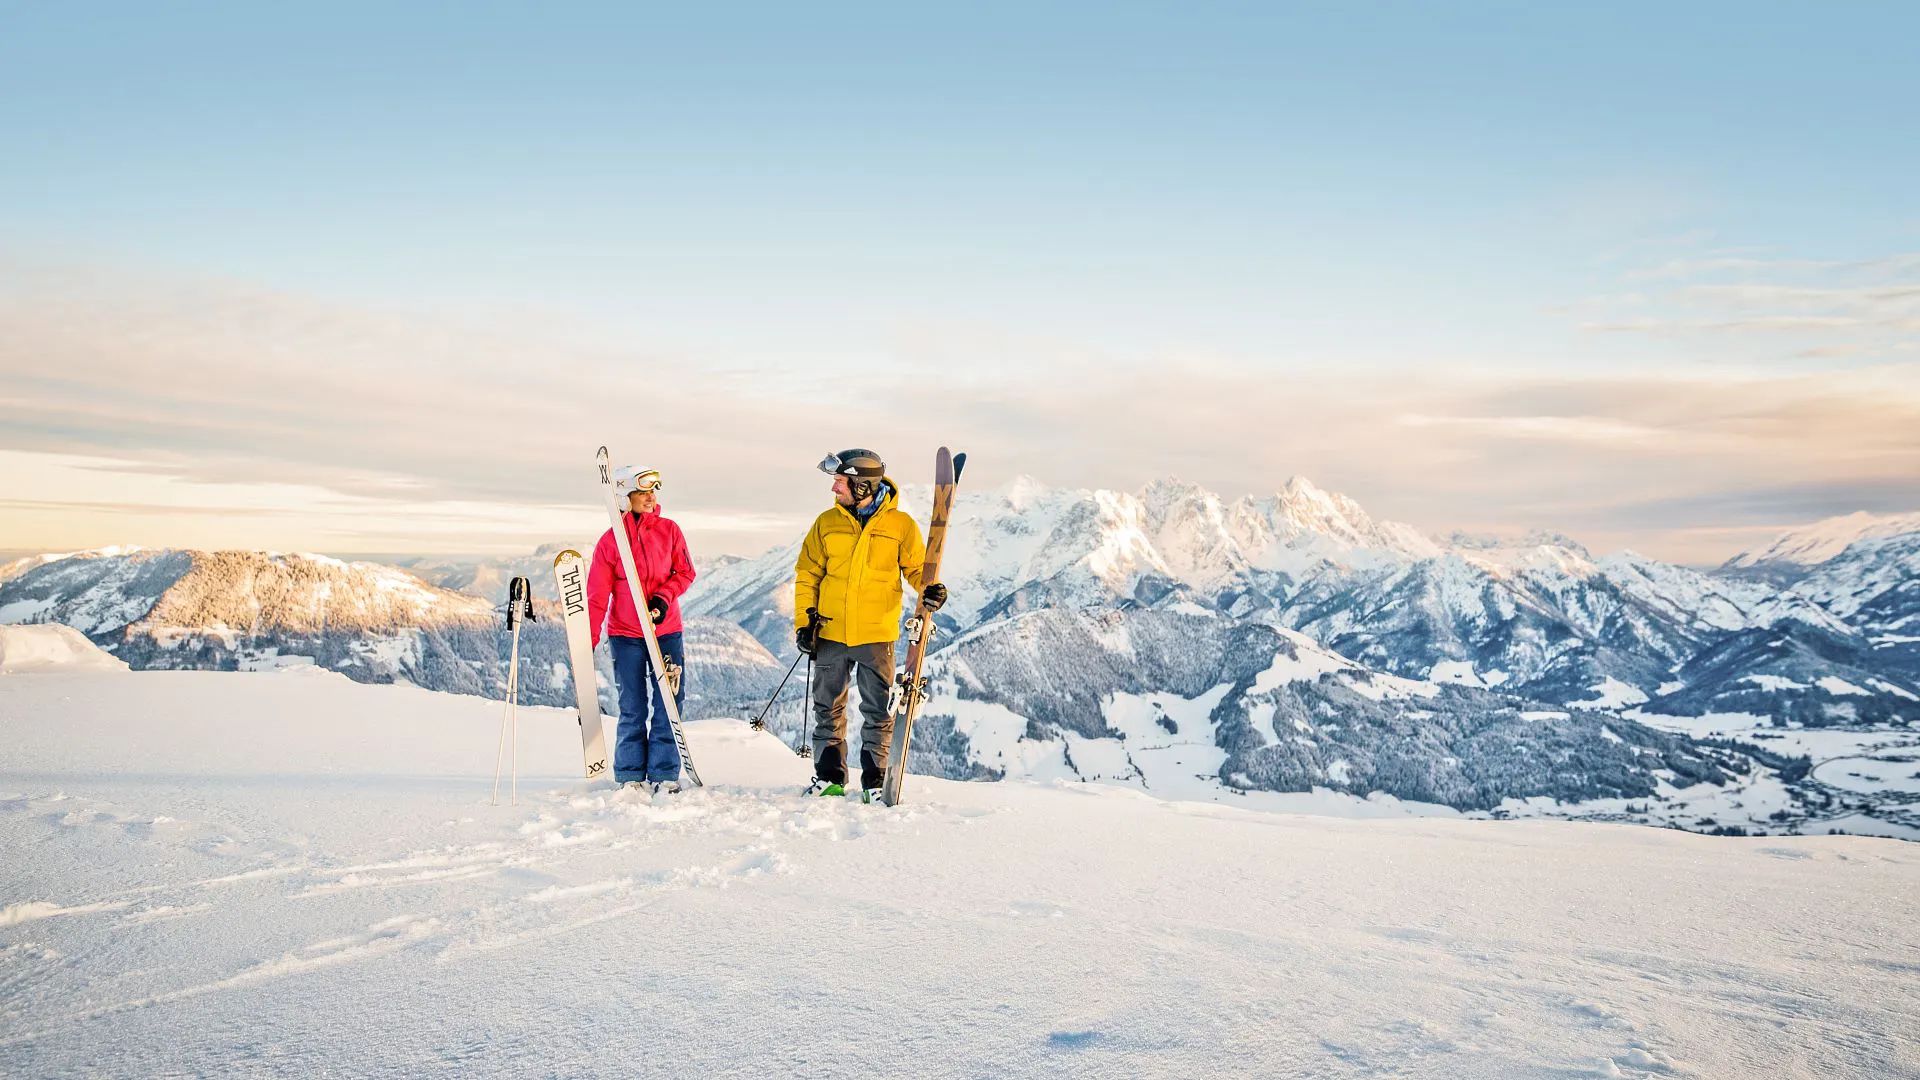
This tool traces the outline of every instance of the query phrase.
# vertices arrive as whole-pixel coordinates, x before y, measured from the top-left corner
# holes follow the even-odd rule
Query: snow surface
[[[1354,820],[1175,802],[1108,785],[910,781],[905,807],[798,798],[806,764],[736,720],[693,723],[689,733],[709,789],[660,799],[577,781],[578,729],[566,710],[522,709],[518,804],[489,805],[498,703],[350,680],[310,667],[263,674],[55,672],[0,684],[0,842],[9,856],[0,903],[0,1074],[33,1077],[185,1074],[798,1076],[1883,1077],[1918,1075],[1920,847],[1860,837],[1728,839],[1624,826],[1422,818]]]
[[[1314,681],[1324,674],[1346,670],[1355,670],[1355,665],[1296,631],[1282,630],[1282,634],[1290,641],[1294,648],[1294,655],[1277,653],[1272,664],[1257,676],[1251,686],[1250,693],[1257,694],[1266,693],[1293,682]]]
[[[1894,750],[1906,747],[1920,747],[1920,732],[1902,729],[1865,729],[1777,727],[1768,718],[1742,713],[1716,713],[1695,717],[1666,715],[1630,709],[1621,715],[1652,726],[1698,738],[1713,737],[1752,741],[1790,755],[1812,757],[1815,761],[1879,750]]]
[[[1569,703],[1576,706],[1607,709],[1620,708],[1646,703],[1648,696],[1638,688],[1608,675],[1601,683],[1589,688],[1596,696],[1590,699]]]
[[[1894,684],[1878,679],[1870,679],[1868,683],[1880,690],[1913,701],[1920,701],[1920,695],[1916,695]]]
[[[0,604],[0,624],[6,624],[30,622],[44,615],[55,606],[56,601],[51,598],[41,598]]]
[[[59,623],[15,626],[0,625],[0,675],[56,670],[83,670],[127,671],[128,665],[103,651],[77,630]]]
[[[1426,677],[1428,681],[1436,683],[1451,683],[1475,687],[1482,687],[1486,685],[1468,661],[1443,661],[1432,666]]]
[[[1880,757],[1859,757],[1835,759],[1821,765],[1815,772],[1815,777],[1822,782],[1844,790],[1877,795],[1891,790],[1920,796],[1920,754],[1903,753]]]
[[[1076,737],[1071,746],[1074,764],[1086,779],[1094,779],[1082,765],[1083,747],[1098,744],[1113,748],[1147,790],[1162,797],[1209,800],[1221,789],[1217,779],[1228,753],[1218,745],[1211,714],[1232,687],[1223,684],[1192,700],[1170,693],[1118,694],[1105,706],[1106,723],[1123,737],[1093,740]],[[1159,726],[1159,717],[1173,722],[1179,734],[1170,734]]]

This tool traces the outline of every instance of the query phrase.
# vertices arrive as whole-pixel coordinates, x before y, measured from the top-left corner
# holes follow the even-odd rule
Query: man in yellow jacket
[[[808,794],[845,795],[846,774],[846,706],[850,678],[857,672],[863,718],[860,761],[862,797],[875,802],[887,768],[893,722],[888,704],[903,605],[903,575],[932,612],[946,602],[945,586],[921,581],[925,550],[921,530],[910,516],[897,508],[899,493],[878,455],[866,449],[852,449],[828,456],[818,467],[833,476],[834,505],[820,515],[808,531],[796,560],[795,597],[796,645],[815,659],[811,691],[815,725],[812,738],[815,775]]]

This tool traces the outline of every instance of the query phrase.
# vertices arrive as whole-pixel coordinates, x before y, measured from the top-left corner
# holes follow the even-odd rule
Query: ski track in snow
[[[1273,1075],[1351,1077],[1920,1076],[1910,1033],[1920,1015],[1920,949],[1913,944],[1920,848],[1856,837],[1723,840],[1631,827],[1428,819],[1358,821],[1154,799],[1132,790],[1071,783],[971,785],[915,778],[902,808],[798,797],[806,765],[736,721],[689,725],[708,788],[668,797],[554,779],[579,763],[572,729],[534,733],[517,805],[485,798],[496,717],[484,701],[393,754],[409,694],[382,687],[335,688],[360,703],[320,762],[302,730],[290,756],[272,745],[167,758],[164,741],[198,737],[157,706],[103,746],[94,772],[74,772],[72,747],[17,720],[39,685],[84,700],[82,684],[0,684],[0,732],[20,753],[0,770],[0,843],[22,859],[0,890],[0,1074],[26,1076],[191,1074],[844,1076]],[[197,675],[195,715],[218,707],[226,687],[282,675]]]

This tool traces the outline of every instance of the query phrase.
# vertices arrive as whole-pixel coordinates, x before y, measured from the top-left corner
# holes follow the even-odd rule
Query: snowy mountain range
[[[954,597],[938,617],[944,641],[929,666],[933,695],[914,740],[915,767],[951,777],[1043,776],[1123,782],[1161,793],[1330,789],[1493,811],[1539,800],[1660,800],[1705,779],[1720,787],[1787,770],[1797,797],[1776,790],[1767,808],[1801,822],[1818,811],[1862,809],[1812,784],[1811,747],[1755,745],[1774,727],[1911,731],[1920,725],[1920,534],[1900,520],[1857,515],[1812,527],[1708,573],[1625,553],[1598,559],[1570,538],[1545,532],[1517,540],[1427,535],[1408,525],[1374,520],[1354,501],[1297,477],[1271,496],[1225,500],[1199,486],[1163,478],[1136,492],[1052,488],[1024,477],[998,489],[960,492],[943,575]],[[290,554],[129,551],[24,559],[0,569],[0,622],[51,621],[74,625],[136,667],[244,667],[309,661],[359,678],[498,696],[506,644],[493,606],[514,572],[550,591],[550,548],[516,560],[413,560],[409,569]],[[792,546],[751,559],[708,562],[687,601],[691,716],[756,712],[790,660]],[[530,702],[564,705],[570,696],[560,624],[547,618],[522,630],[523,693]],[[770,718],[790,738],[803,720],[797,678]],[[1716,718],[1720,746],[1674,736]],[[927,492],[908,490],[905,505],[924,510]]]
[[[310,664],[342,673],[360,682],[408,684],[459,693],[504,697],[507,640],[500,611],[487,598],[434,585],[396,567],[309,554],[115,549],[17,561],[0,570],[0,623],[49,622],[73,626],[136,668],[241,670]],[[721,620],[691,619],[687,626],[689,712],[734,715],[748,699],[761,697],[782,668],[750,635]],[[548,555],[508,566],[514,573],[535,568],[536,619],[520,630],[521,700],[529,704],[564,705],[573,701],[563,624],[552,591],[552,556]],[[598,657],[603,708],[614,708],[610,661],[603,646]],[[504,598],[506,577],[489,567],[476,575]]]
[[[1704,573],[1626,552],[1598,560],[1568,537],[1544,533],[1509,542],[1469,537],[1429,538],[1407,525],[1375,521],[1354,501],[1296,478],[1274,496],[1226,501],[1196,485],[1161,479],[1136,493],[1051,489],[1024,478],[996,491],[960,493],[944,575],[955,597],[939,618],[951,630],[969,629],[1031,610],[1180,609],[1299,630],[1339,654],[1389,674],[1496,689],[1561,706],[1625,707],[1693,715],[1738,709],[1807,724],[1920,721],[1920,669],[1901,630],[1920,625],[1920,531],[1886,536],[1880,520],[1858,522],[1863,536],[1784,587],[1742,572]],[[688,599],[688,610],[733,621],[779,652],[789,634],[791,546],[705,575]],[[1864,692],[1829,694],[1821,679],[1840,679]]]

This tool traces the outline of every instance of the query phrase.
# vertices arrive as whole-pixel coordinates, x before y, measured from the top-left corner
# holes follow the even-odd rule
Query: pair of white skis
[[[582,740],[585,777],[590,780],[601,778],[610,772],[599,703],[586,596],[586,570],[584,556],[570,548],[556,555],[554,569],[564,614]],[[688,747],[675,693],[639,585],[639,578],[631,544],[621,519],[621,509],[612,485],[608,447],[602,446],[596,456],[603,491],[627,586],[642,628],[654,678],[669,721],[685,775],[694,787],[703,786]]]

